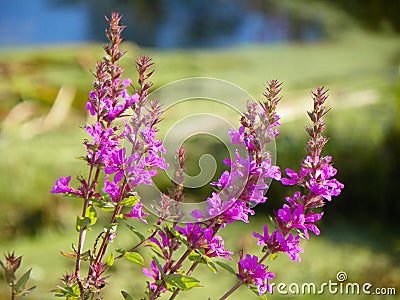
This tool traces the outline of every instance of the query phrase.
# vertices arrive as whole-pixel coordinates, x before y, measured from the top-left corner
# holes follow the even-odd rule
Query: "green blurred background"
[[[333,155],[339,180],[345,184],[342,194],[327,205],[324,218],[320,224],[322,235],[303,243],[305,253],[300,264],[291,262],[284,255],[271,263],[271,270],[277,274],[275,282],[320,283],[335,279],[338,271],[345,271],[349,277],[348,282],[370,282],[375,287],[396,287],[397,296],[351,295],[272,295],[269,299],[340,299],[396,299],[400,293],[400,200],[398,189],[400,167],[400,20],[398,16],[400,5],[398,1],[317,1],[311,0],[289,1],[204,1],[200,4],[193,1],[116,1],[43,0],[4,3],[0,18],[0,208],[0,253],[15,250],[18,255],[23,255],[23,270],[33,266],[32,282],[39,287],[28,299],[53,299],[50,289],[57,284],[65,269],[71,269],[71,263],[57,253],[59,249],[68,250],[76,240],[74,222],[79,210],[79,201],[56,197],[48,192],[59,176],[83,174],[85,165],[74,158],[83,154],[82,140],[85,136],[80,127],[87,119],[85,106],[92,79],[90,71],[102,56],[103,31],[106,25],[103,17],[115,9],[124,14],[126,42],[121,47],[128,51],[122,62],[126,69],[125,75],[136,79],[133,62],[141,53],[151,56],[155,62],[154,89],[177,79],[195,76],[209,76],[229,81],[241,87],[260,100],[264,82],[275,78],[284,82],[281,107],[282,123],[281,133],[277,140],[277,161],[281,168],[295,168],[304,156],[306,134],[303,128],[308,123],[305,111],[312,106],[308,91],[320,84],[330,88],[329,106],[333,108],[327,118],[327,135],[331,138],[324,153]],[[274,182],[268,192],[268,204],[256,207],[257,215],[251,224],[236,224],[221,234],[227,237],[227,248],[236,251],[245,248],[256,253],[255,242],[250,236],[252,231],[260,231],[269,214],[282,205],[282,200],[287,192]],[[181,296],[181,299],[217,299],[234,283],[234,279],[222,270],[216,276],[199,267],[195,273],[206,287]],[[119,289],[129,290],[137,299],[144,288],[144,277],[137,268],[120,264],[115,267],[106,299],[116,299]],[[123,231],[116,248],[134,243],[134,237]],[[231,299],[258,298],[243,287]],[[0,284],[0,299],[8,299],[7,289],[3,280]]]

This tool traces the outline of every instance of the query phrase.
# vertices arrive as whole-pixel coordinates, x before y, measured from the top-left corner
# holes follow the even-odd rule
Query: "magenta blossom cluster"
[[[239,274],[240,278],[247,284],[252,284],[254,283],[257,287],[259,295],[265,294],[267,292],[272,292],[272,286],[268,282],[275,277],[274,273],[268,272],[266,267],[258,262],[258,256],[253,256],[246,254],[245,258],[241,257],[238,264]]]
[[[193,224],[187,222],[186,227],[182,227],[176,226],[176,229],[185,236],[188,243],[193,249],[202,249],[205,255],[210,258],[217,257],[226,259],[231,260],[231,255],[233,255],[233,252],[227,251],[225,250],[224,241],[221,236],[215,236],[216,232],[215,228],[211,227],[205,227],[197,223]]]

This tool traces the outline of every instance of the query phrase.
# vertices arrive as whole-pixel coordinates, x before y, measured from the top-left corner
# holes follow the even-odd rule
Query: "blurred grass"
[[[270,46],[257,45],[215,50],[193,50],[159,51],[152,49],[140,49],[131,43],[125,43],[122,48],[129,50],[122,64],[126,67],[126,76],[135,78],[133,60],[142,52],[154,58],[156,72],[153,79],[157,88],[174,80],[195,76],[211,76],[235,83],[260,100],[264,81],[274,78],[284,81],[284,99],[282,105],[287,108],[299,106],[304,114],[282,125],[281,135],[277,141],[278,163],[283,167],[296,167],[296,163],[302,158],[306,133],[300,129],[306,124],[305,108],[302,100],[315,85],[326,84],[333,92],[328,104],[333,108],[328,118],[328,134],[332,140],[328,145],[327,153],[332,153],[339,169],[339,179],[346,183],[344,194],[327,207],[326,218],[329,222],[323,224],[322,236],[304,244],[305,253],[301,264],[293,263],[283,255],[271,263],[271,270],[277,273],[276,282],[325,282],[334,278],[339,270],[347,271],[350,281],[373,283],[377,287],[396,287],[400,293],[400,239],[396,227],[388,227],[375,215],[364,216],[371,222],[357,224],[358,219],[343,221],[343,216],[334,208],[339,205],[344,209],[357,201],[354,188],[349,184],[354,177],[367,177],[365,182],[380,184],[387,172],[379,161],[370,161],[373,152],[387,142],[388,133],[398,122],[398,96],[400,49],[398,37],[360,34],[312,44],[281,44]],[[2,132],[0,139],[0,202],[2,235],[0,239],[0,252],[15,249],[18,255],[24,255],[23,268],[33,267],[33,281],[40,287],[29,299],[51,299],[50,291],[69,264],[58,254],[57,249],[67,250],[76,239],[72,223],[79,208],[78,201],[58,198],[48,193],[58,176],[84,174],[82,162],[73,158],[83,154],[82,140],[85,133],[79,128],[85,121],[84,107],[92,78],[88,70],[94,68],[95,61],[102,55],[100,45],[83,45],[69,47],[5,51],[0,58],[0,120],[4,119],[13,106],[22,101],[32,100],[41,106],[40,113],[46,113],[62,85],[73,86],[77,91],[71,115],[61,127],[29,138],[17,136],[18,131]],[[132,266],[117,266],[110,281],[115,285],[105,299],[113,299],[120,289],[126,289],[139,298],[144,276]],[[234,279],[223,272],[213,276],[200,267],[196,272],[207,287],[187,294],[190,299],[205,299],[219,296],[230,287]],[[265,218],[263,208],[258,208],[258,216],[253,225],[235,224],[223,234],[227,237],[227,248],[236,251],[244,247],[254,249],[254,243],[247,233],[256,230],[260,231]],[[373,89],[378,95],[377,102],[363,106],[347,106],[349,93]],[[360,169],[359,161],[374,163],[379,172],[371,179],[371,174]],[[282,193],[275,183],[268,192],[272,207],[279,207],[281,202],[273,199]],[[244,287],[231,299],[256,298]],[[339,296],[308,296],[294,296],[298,299],[332,299]],[[131,238],[123,230],[121,242],[116,247],[130,244]],[[376,212],[394,209],[376,200]],[[4,285],[0,284],[0,299],[6,299]],[[272,295],[272,299],[290,299],[295,297]],[[352,299],[362,299],[366,296],[347,296]],[[383,299],[382,296],[368,296],[368,299]],[[343,175],[342,169],[351,170]]]

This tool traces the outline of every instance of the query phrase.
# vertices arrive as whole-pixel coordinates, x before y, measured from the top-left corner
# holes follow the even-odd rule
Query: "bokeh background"
[[[124,16],[123,23],[129,27],[124,31],[125,42],[121,47],[128,51],[123,60],[127,75],[135,80],[134,60],[142,53],[153,57],[156,70],[153,80],[156,88],[174,80],[195,76],[208,76],[226,80],[238,85],[260,100],[264,82],[275,78],[284,82],[283,99],[280,111],[282,118],[281,134],[277,140],[277,162],[283,168],[295,168],[304,155],[307,119],[305,111],[311,107],[309,91],[318,85],[325,85],[331,90],[328,104],[332,109],[327,119],[327,134],[331,139],[324,153],[333,155],[339,178],[346,186],[342,194],[326,206],[326,213],[320,224],[322,235],[303,243],[305,253],[300,264],[291,262],[283,255],[271,263],[271,270],[276,273],[276,282],[319,283],[335,280],[338,270],[348,273],[348,282],[370,282],[375,287],[395,287],[397,296],[351,295],[316,295],[314,299],[397,299],[400,291],[400,199],[398,190],[400,166],[400,17],[400,2],[387,0],[312,0],[190,1],[168,0],[145,1],[137,0],[38,0],[0,1],[0,28],[0,253],[15,250],[18,255],[23,255],[23,270],[33,266],[31,282],[39,287],[27,299],[52,299],[51,290],[71,263],[59,254],[58,250],[68,250],[75,241],[74,220],[79,211],[79,201],[57,197],[48,193],[57,177],[82,173],[84,165],[74,158],[83,154],[82,140],[85,136],[80,127],[87,119],[85,104],[92,80],[90,71],[101,57],[106,15],[119,10]],[[252,224],[236,224],[222,234],[227,238],[227,248],[236,251],[245,248],[255,252],[255,242],[250,236],[253,230],[259,231],[273,210],[280,207],[286,193],[277,183],[273,183],[268,193],[269,203],[256,208],[257,214]],[[200,267],[195,273],[207,287],[182,295],[180,299],[218,299],[236,280],[221,270],[217,276]],[[118,266],[114,270],[106,299],[116,299],[120,289],[128,290],[138,299],[144,288],[144,277],[135,266]],[[134,237],[123,231],[117,248],[134,243]],[[244,287],[231,299],[258,298]],[[270,299],[310,299],[314,296],[274,295]],[[10,299],[3,279],[0,283],[0,299]]]

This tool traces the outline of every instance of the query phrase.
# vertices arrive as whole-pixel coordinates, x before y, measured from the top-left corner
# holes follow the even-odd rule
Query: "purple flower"
[[[203,212],[204,211],[198,210],[193,210],[190,214],[192,218],[196,221],[198,221],[206,218]]]
[[[224,240],[219,236],[215,236],[214,228],[206,228],[202,227],[199,223],[187,223],[186,227],[182,227],[176,226],[176,229],[185,236],[189,245],[195,248],[199,248],[203,249],[205,255],[209,257],[215,257],[224,258],[230,260],[233,253],[225,250],[224,245]]]
[[[304,249],[299,246],[298,246],[300,239],[301,238],[297,235],[298,236],[292,236],[294,235],[290,234],[286,237],[284,251],[291,259],[292,260],[300,262],[301,260],[299,253],[304,253]]]
[[[139,185],[141,184],[150,185],[152,184],[152,177],[156,175],[157,174],[157,170],[149,169],[146,167],[146,163],[143,159],[138,161],[133,161],[131,165],[126,168],[126,175],[129,185],[131,189],[135,188]],[[134,155],[133,154],[132,158],[136,156]]]
[[[150,239],[150,241],[158,245],[161,249],[166,248],[170,245],[171,241],[162,231],[158,231],[158,235],[161,237],[161,241],[158,239],[154,237]]]
[[[113,202],[118,202],[118,200],[120,196],[120,188],[118,184],[114,181],[109,181],[109,177],[106,175],[104,180],[104,184],[103,191],[107,193],[110,197]]]
[[[241,257],[239,263],[238,262],[239,275],[248,285],[253,283],[257,286],[259,295],[265,294],[267,292],[272,292],[272,288],[268,281],[274,278],[274,273],[270,272],[267,272],[267,269],[264,264],[258,262],[258,256],[252,256],[247,253],[245,258]]]
[[[168,168],[168,164],[166,163],[164,158],[159,156],[157,151],[149,150],[145,158],[145,163],[146,167],[151,168],[157,168],[164,169],[164,170]]]
[[[108,153],[114,151],[120,144],[119,140],[120,136],[114,134],[118,127],[112,128],[104,128],[100,122],[96,122],[95,124],[91,125],[86,125],[85,128],[86,132],[93,138],[93,143],[86,141],[84,143],[88,152],[87,156],[89,160],[89,163],[95,164],[106,163],[108,159]]]
[[[287,168],[286,170],[285,168],[286,175],[290,177],[291,178],[281,178],[281,180],[282,184],[287,185],[295,185],[299,183],[300,182],[300,178],[298,174],[294,170]]]
[[[226,188],[224,187],[228,184],[230,177],[230,173],[228,171],[224,171],[221,175],[217,182],[212,182],[211,185],[221,189]]]
[[[211,257],[215,257],[224,258],[228,260],[232,260],[231,256],[233,255],[233,252],[227,251],[225,250],[224,241],[222,237],[218,236],[210,237],[212,236],[206,236],[205,239],[206,243],[201,247],[205,249],[205,255],[211,258]]]
[[[284,204],[282,209],[278,209],[277,215],[280,220],[278,220],[278,224],[285,223],[285,227],[282,229],[290,231],[293,228],[295,228],[303,230],[306,239],[310,239],[309,238],[308,230],[310,230],[316,235],[320,234],[318,227],[314,223],[321,219],[324,213],[317,214],[313,212],[309,212],[305,215],[304,205],[296,203],[295,205],[291,206]]]
[[[336,169],[329,165],[324,165],[321,170],[320,176],[316,179],[312,178],[309,183],[310,189],[311,192],[316,195],[320,195],[327,200],[331,202],[331,197],[339,195],[344,187],[344,185],[334,178],[329,179],[336,174]]]
[[[331,197],[339,195],[344,186],[343,184],[336,179],[331,177],[336,175],[337,171],[331,164],[331,158],[330,156],[322,158],[307,156],[303,163],[298,174],[294,170],[286,169],[286,173],[289,178],[282,178],[281,181],[284,185],[298,185],[307,187],[313,195],[319,195],[329,201],[331,201]]]
[[[124,169],[126,162],[126,151],[125,147],[120,149],[116,149],[113,151],[109,151],[109,153],[107,153],[106,164],[104,171],[107,175],[115,173],[114,177],[114,181],[115,183],[119,183],[123,177],[124,175]]]
[[[232,204],[232,201],[222,201],[219,194],[214,192],[213,192],[211,197],[207,198],[207,201],[209,205],[206,210],[207,210],[208,215],[214,217],[219,215],[226,211]]]
[[[97,96],[95,91],[90,91],[89,94],[89,99],[86,105],[86,109],[89,111],[92,116],[95,116],[96,114],[95,106],[94,104],[96,100],[97,102]]]
[[[113,101],[110,97],[110,86],[105,86],[95,91],[90,91],[88,101],[86,105],[86,108],[92,116],[98,115],[103,117],[107,122],[111,122],[118,117],[125,111],[135,103],[137,103],[139,99],[139,95],[137,94],[130,96],[129,95],[125,88],[131,84],[131,79],[124,79],[120,83],[118,77],[113,83],[114,88],[118,87],[118,90],[113,97]],[[122,98],[122,101],[119,100]]]
[[[240,126],[238,131],[237,131],[233,129],[229,129],[228,134],[230,135],[232,144],[243,144],[244,142],[244,134],[245,128],[244,126]]]
[[[248,207],[247,204],[241,201],[237,200],[238,201],[235,201],[233,205],[226,210],[223,214],[224,219],[225,219],[228,224],[233,222],[236,221],[242,221],[246,223],[250,222],[249,221],[249,215],[253,215],[256,213]]]
[[[125,217],[130,218],[135,218],[141,220],[143,223],[147,224],[147,221],[144,219],[143,218],[147,216],[149,215],[145,213],[144,213],[143,209],[142,204],[143,203],[139,202],[132,207],[132,211],[130,213],[126,214],[125,213]]]
[[[165,259],[169,259],[177,248],[179,248],[179,243],[169,238],[164,232],[160,231],[158,231],[158,237],[152,237],[149,241],[157,245],[162,253]]]
[[[149,286],[150,290],[155,291],[153,290],[157,289],[158,285],[156,282],[162,279],[159,271],[155,262],[152,260],[150,264],[150,269],[144,268],[142,268],[142,271],[144,275],[153,279],[155,281],[150,283],[149,282]],[[164,287],[162,291],[163,292],[167,291]]]
[[[76,196],[82,196],[82,192],[73,188],[69,187],[69,183],[71,179],[71,176],[67,176],[69,177],[60,177],[60,178],[56,180],[54,187],[51,189],[51,193],[56,194],[72,194]]]
[[[271,178],[276,180],[280,180],[281,178],[281,172],[279,167],[274,165],[272,165],[271,159],[268,159],[261,162],[262,174],[262,178]]]
[[[272,253],[281,252],[285,252],[293,260],[300,261],[299,252],[303,253],[304,251],[299,245],[298,247],[300,237],[298,236],[294,237],[292,234],[288,234],[287,239],[280,230],[274,230],[270,236],[269,234],[267,225],[264,225],[264,230],[263,235],[258,234],[260,233],[253,232],[253,236],[259,239],[257,244],[261,246],[267,246],[268,250]]]

